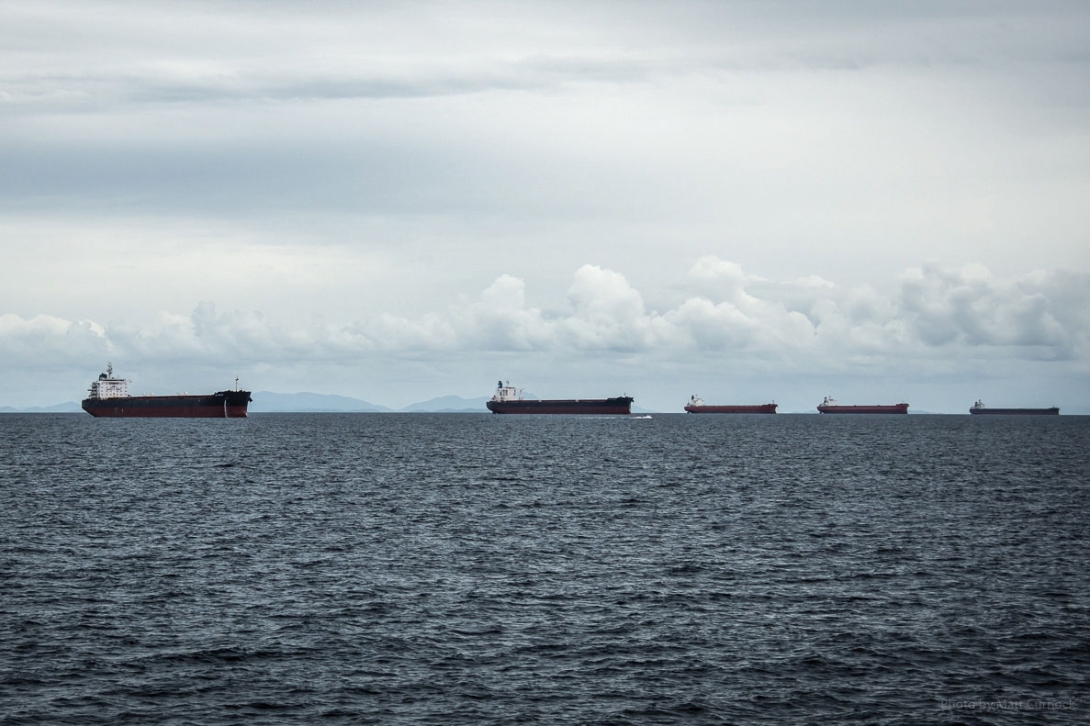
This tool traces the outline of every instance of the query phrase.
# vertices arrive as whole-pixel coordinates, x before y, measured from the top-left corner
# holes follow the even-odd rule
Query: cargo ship
[[[601,399],[570,399],[550,400],[524,399],[522,390],[500,380],[491,400],[486,402],[486,406],[493,414],[577,414],[608,415],[627,415],[631,413],[632,397],[624,396]]]
[[[1054,406],[1049,408],[987,408],[981,400],[977,400],[969,410],[969,414],[980,415],[1059,415],[1059,408]]]
[[[890,405],[841,405],[827,395],[822,403],[816,407],[819,412],[825,414],[908,414],[909,403],[901,403]]]
[[[154,395],[131,396],[128,391],[129,380],[113,377],[112,363],[91,385],[88,397],[82,401],[82,409],[95,417],[175,417],[198,418],[247,418],[247,406],[252,399],[249,391],[238,390],[236,377],[236,388],[205,395],[190,395],[186,394],[158,396]]]
[[[777,404],[773,403],[754,405],[709,405],[697,396],[693,395],[688,403],[684,406],[684,410],[689,413],[734,414],[776,414]]]

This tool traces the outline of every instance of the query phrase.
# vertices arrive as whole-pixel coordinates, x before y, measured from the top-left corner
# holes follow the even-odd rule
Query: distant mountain
[[[20,408],[9,407],[9,406],[0,407],[0,413],[81,413],[82,409],[79,403],[71,401],[50,406],[43,406]]]
[[[418,412],[441,413],[449,412],[466,413],[487,413],[485,404],[489,397],[483,397],[468,399],[457,396],[441,396],[424,402],[416,403],[401,409],[402,412]]]
[[[279,412],[378,412],[387,413],[396,411],[389,408],[362,400],[344,396],[303,392],[286,394],[267,391],[259,391],[252,394],[253,401],[249,404],[248,411],[254,413]],[[468,399],[456,396],[442,396],[427,401],[412,404],[396,412],[470,412],[477,413],[486,412],[485,402],[488,398]]]
[[[254,413],[277,412],[390,412],[391,409],[358,399],[336,395],[304,392],[296,393],[280,393],[265,391],[251,393],[252,399],[247,411]]]

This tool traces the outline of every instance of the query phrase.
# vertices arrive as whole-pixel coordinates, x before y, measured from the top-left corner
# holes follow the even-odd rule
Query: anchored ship
[[[238,418],[247,416],[247,405],[252,399],[249,391],[238,390],[236,377],[236,389],[222,391],[206,395],[199,395],[131,396],[128,391],[129,380],[113,377],[112,363],[91,385],[88,397],[82,401],[82,408],[94,417],[188,417],[211,418]]]
[[[707,405],[699,396],[693,395],[688,403],[684,406],[684,410],[689,413],[745,414],[776,414],[777,404],[773,403],[754,405]]]
[[[908,414],[909,403],[902,403],[891,405],[840,405],[833,398],[826,396],[822,404],[818,405],[817,410],[824,414]]]
[[[981,400],[977,400],[969,410],[969,414],[980,415],[1059,415],[1059,407],[1041,408],[987,408]]]
[[[550,400],[524,399],[522,390],[500,380],[491,400],[485,403],[487,407],[493,414],[567,414],[626,415],[631,413],[632,397],[624,396],[602,399],[572,399]]]

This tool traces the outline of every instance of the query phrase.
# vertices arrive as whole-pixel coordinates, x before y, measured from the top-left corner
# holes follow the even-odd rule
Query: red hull
[[[829,414],[907,414],[909,406],[906,402],[894,405],[881,405],[867,406],[845,405],[820,405],[816,408],[820,413]]]
[[[776,414],[777,404],[771,403],[760,405],[696,405],[690,404],[685,406],[684,410],[689,413],[734,414]]]

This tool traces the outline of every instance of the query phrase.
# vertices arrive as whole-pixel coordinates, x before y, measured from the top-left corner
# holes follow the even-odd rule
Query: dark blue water
[[[482,415],[256,415],[246,420],[107,420],[78,415],[0,415],[0,719],[3,723],[328,724],[1085,723],[1090,719],[1090,418],[756,416],[746,417],[664,415],[647,418],[505,417]]]

